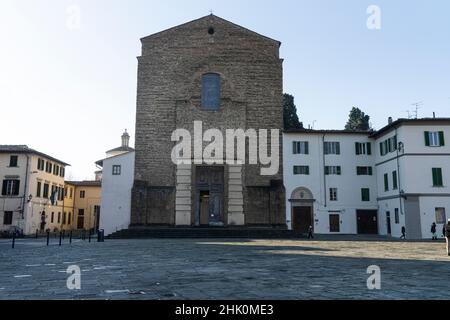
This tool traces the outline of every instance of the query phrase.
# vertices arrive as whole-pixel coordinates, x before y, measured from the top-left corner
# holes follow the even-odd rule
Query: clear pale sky
[[[450,117],[450,0],[421,1],[391,0],[379,1],[351,0],[269,1],[253,0],[220,1],[76,0],[0,0],[0,144],[24,144],[58,158],[71,164],[66,178],[79,179],[93,179],[94,162],[103,158],[106,150],[119,146],[121,133],[127,128],[134,140],[137,58],[140,54],[140,38],[176,25],[207,15],[212,9],[214,14],[282,42],[281,55],[284,59],[284,91],[294,95],[301,121],[307,126],[314,123],[314,128],[344,128],[351,106],[357,106],[370,115],[373,126],[378,129],[385,125],[388,117],[407,117],[407,110],[414,110],[412,103],[423,101],[418,117],[431,116],[434,110],[438,116]],[[366,11],[369,5],[378,5],[381,10],[381,30],[368,30],[366,23],[369,15]],[[79,8],[80,15],[79,26],[73,18]]]

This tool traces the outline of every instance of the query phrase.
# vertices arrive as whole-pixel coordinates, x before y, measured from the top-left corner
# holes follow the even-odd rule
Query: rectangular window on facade
[[[17,167],[18,165],[18,156],[16,155],[12,155],[11,154],[10,159],[9,167]]]
[[[58,219],[57,223],[60,224],[61,222],[61,212],[58,212]]]
[[[113,165],[112,170],[112,175],[121,175],[121,165]]]
[[[85,192],[86,191],[82,190],[80,192],[80,198],[85,198]]]
[[[400,222],[399,213],[399,209],[397,208],[395,208],[395,224],[399,224]]]
[[[341,166],[325,166],[325,175],[341,175],[342,173]]]
[[[41,186],[42,184],[39,180],[37,183],[36,197],[39,198],[41,195],[41,190],[42,186]]]
[[[37,169],[41,171],[44,171],[45,167],[45,161],[43,159],[39,158],[38,157]]]
[[[70,225],[72,220],[72,214],[70,211],[68,214],[68,225]]]
[[[80,216],[84,216],[84,209],[79,209],[78,212],[79,217]]]
[[[424,134],[425,134],[425,144],[426,146],[435,147],[440,147],[445,145],[444,137],[444,133],[443,131],[435,132],[426,131]]]
[[[12,225],[13,219],[13,212],[11,211],[6,211],[4,212],[3,221],[3,225]]]
[[[294,141],[293,144],[293,154],[305,154],[305,155],[309,154],[309,143],[306,141]]]
[[[371,167],[357,167],[357,175],[371,175],[369,176],[373,175],[373,168]]]
[[[5,179],[7,180],[3,180],[2,193],[3,196],[17,196],[19,195],[20,187],[20,180],[14,179]]]
[[[215,111],[220,108],[221,98],[221,79],[219,74],[213,73],[207,73],[202,76],[202,109],[206,110]]]
[[[60,167],[60,177],[65,177],[65,168],[64,167]]]
[[[309,166],[295,166],[294,165],[293,170],[294,175],[309,175]]]
[[[49,196],[49,184],[45,183],[43,187],[43,198],[48,198]]]
[[[435,208],[435,212],[436,222],[438,224],[443,224],[447,223],[446,213],[445,208]]]
[[[54,219],[55,215],[53,211],[51,214],[51,223],[54,223]]]
[[[62,224],[65,225],[67,221],[67,212],[65,212],[64,211],[63,216]]]
[[[329,191],[330,197],[330,201],[336,201],[338,200],[337,189],[338,188],[330,188]]]
[[[69,198],[72,199],[73,195],[73,188],[70,188],[69,191]]]
[[[443,185],[442,168],[432,168],[432,172],[433,184],[434,187],[442,187]]]
[[[371,143],[369,142],[365,143],[361,143],[357,142],[355,144],[355,151],[356,155],[371,155]]]
[[[393,152],[397,150],[397,136],[395,136],[381,142],[380,143],[380,155],[383,156],[389,153]]]
[[[393,171],[392,174],[393,190],[397,190],[398,188],[398,178],[397,171]]]
[[[59,176],[59,166],[55,164],[53,170],[53,174],[57,176]]]
[[[362,188],[361,191],[361,197],[363,202],[367,202],[370,201],[370,189],[368,188]]]
[[[339,155],[340,153],[340,143],[338,142],[324,142],[324,152],[326,155],[330,155],[334,154],[335,155]]]
[[[385,192],[389,191],[389,179],[388,174],[384,174],[384,190]]]

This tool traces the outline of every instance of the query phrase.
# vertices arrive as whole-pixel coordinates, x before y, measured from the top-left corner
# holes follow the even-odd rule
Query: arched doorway
[[[313,207],[314,199],[312,193],[309,189],[303,187],[299,187],[293,191],[289,200],[291,203],[291,213],[292,229],[297,233],[303,234],[308,232],[310,226],[314,227],[314,214]]]

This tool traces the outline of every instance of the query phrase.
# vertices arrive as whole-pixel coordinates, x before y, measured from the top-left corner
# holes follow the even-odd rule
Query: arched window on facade
[[[207,73],[202,76],[202,109],[210,111],[217,111],[220,107],[221,85],[220,75],[215,73]]]

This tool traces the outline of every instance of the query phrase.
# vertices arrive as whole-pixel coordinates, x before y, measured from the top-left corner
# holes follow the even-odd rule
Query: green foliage
[[[351,110],[349,115],[349,119],[345,127],[346,130],[358,130],[367,131],[371,130],[370,121],[370,116],[361,111],[359,108],[353,107]]]
[[[284,93],[283,98],[284,120],[284,129],[288,130],[289,129],[299,129],[303,128],[303,125],[299,120],[297,113],[297,109],[294,102],[294,98],[292,95]]]

